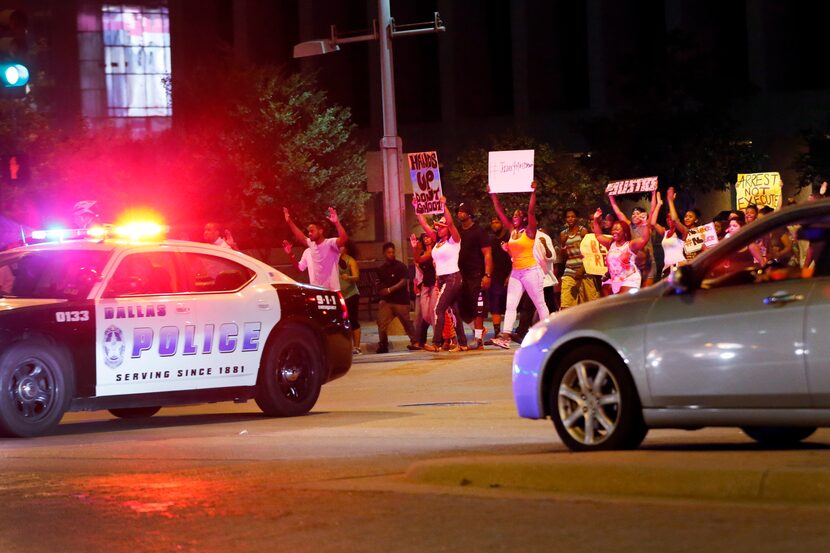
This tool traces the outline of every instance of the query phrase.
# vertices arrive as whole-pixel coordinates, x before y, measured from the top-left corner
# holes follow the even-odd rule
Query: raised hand
[[[596,220],[600,219],[602,217],[602,213],[603,213],[601,208],[597,208],[597,209],[593,215],[593,219]]]
[[[328,210],[328,220],[333,224],[337,224],[339,221],[338,215],[335,208],[333,207],[329,207]]]
[[[673,203],[676,197],[675,189],[673,187],[669,187],[667,190],[667,195],[666,193],[667,201],[668,201]]]
[[[283,239],[282,244],[283,248],[285,252],[289,255],[291,255],[293,246],[292,245],[289,241]]]
[[[289,211],[287,207],[283,207],[283,210],[286,223],[291,221],[291,217]]]

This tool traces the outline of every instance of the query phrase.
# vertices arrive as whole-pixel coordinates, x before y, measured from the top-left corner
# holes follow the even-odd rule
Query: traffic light
[[[26,35],[28,24],[28,19],[24,11],[13,9],[1,9],[0,14],[0,86],[4,91],[6,96],[10,95],[19,96],[25,94],[25,88],[29,81],[30,72],[25,60],[27,49]]]

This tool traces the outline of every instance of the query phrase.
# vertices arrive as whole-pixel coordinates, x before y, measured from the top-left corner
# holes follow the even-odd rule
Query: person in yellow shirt
[[[495,210],[504,227],[510,232],[510,238],[506,245],[507,250],[512,260],[512,269],[507,288],[507,303],[504,324],[502,333],[493,339],[493,344],[506,349],[510,348],[512,333],[517,314],[517,307],[524,291],[535,305],[540,321],[548,317],[549,311],[544,299],[543,285],[544,275],[534,255],[534,249],[537,226],[535,214],[536,194],[536,181],[531,184],[532,190],[526,215],[521,209],[515,210],[511,221],[507,218],[496,194],[490,193]]]

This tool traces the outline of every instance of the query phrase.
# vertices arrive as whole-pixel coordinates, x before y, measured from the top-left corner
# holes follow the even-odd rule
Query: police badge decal
[[[105,364],[109,367],[114,369],[120,366],[123,362],[124,358],[125,346],[123,338],[123,331],[118,327],[111,325],[104,332],[104,339],[102,344],[105,357]]]

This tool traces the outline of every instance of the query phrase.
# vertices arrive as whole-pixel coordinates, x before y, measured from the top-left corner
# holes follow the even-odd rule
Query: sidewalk
[[[424,359],[436,359],[436,354],[420,350],[410,351],[405,347],[410,343],[399,322],[395,320],[390,328],[388,339],[389,345],[389,353],[383,354],[377,354],[378,340],[378,329],[376,321],[361,321],[361,347],[362,355],[353,355],[353,363],[361,363],[379,361],[417,360]],[[492,327],[485,322],[486,333],[484,340],[492,339]],[[472,344],[475,339],[468,327],[466,327],[468,343]],[[484,351],[506,351],[496,346],[486,346]],[[513,343],[510,352],[518,349],[519,344]]]

